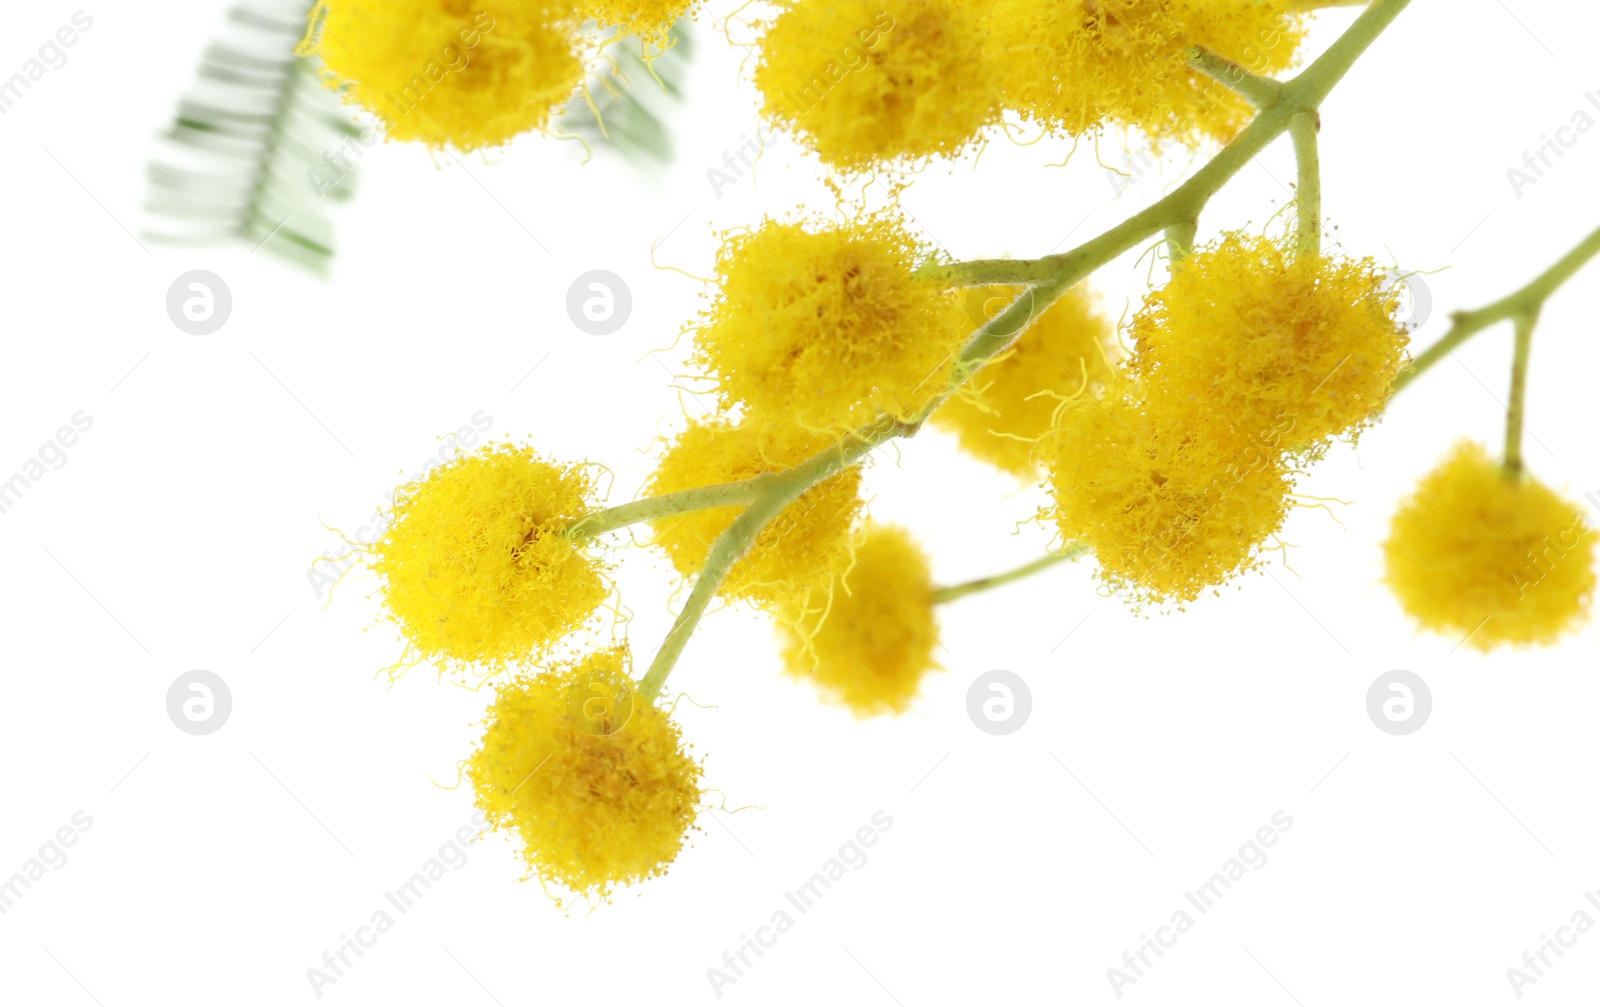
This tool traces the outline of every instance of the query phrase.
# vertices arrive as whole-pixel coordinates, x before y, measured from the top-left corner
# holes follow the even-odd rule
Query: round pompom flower
[[[1167,285],[1151,293],[1128,329],[1137,349],[1131,365],[1153,390],[1189,402],[1194,410],[1225,417],[1251,437],[1280,436],[1286,449],[1313,448],[1328,437],[1355,433],[1381,411],[1406,360],[1407,330],[1396,318],[1401,292],[1374,260],[1296,252],[1280,240],[1232,232],[1178,262]]]
[[[912,272],[927,256],[896,217],[878,213],[840,224],[764,222],[757,229],[728,234],[718,255],[712,301],[695,323],[692,362],[714,380],[725,406],[742,403],[750,414],[781,419],[807,429],[838,433],[869,423],[881,413],[908,419],[944,389],[954,356],[972,330],[957,294]]]
[[[1161,399],[1142,399],[1133,386],[1122,386],[1102,398],[1084,395],[1065,406],[1048,444],[1049,484],[1056,505],[1049,513],[1066,539],[1092,548],[1103,580],[1112,588],[1127,591],[1136,603],[1183,604],[1257,566],[1259,547],[1283,526],[1293,477],[1280,453],[1268,446],[1240,442],[1203,426],[1189,426],[1184,415],[1173,415]]]
[[[665,874],[681,850],[700,808],[702,770],[667,713],[634,694],[626,648],[602,649],[581,660],[499,685],[479,748],[468,758],[465,773],[491,826],[517,834],[531,876],[591,899],[609,897],[617,887]]]
[[[1482,652],[1504,644],[1550,644],[1587,617],[1596,584],[1595,561],[1600,534],[1587,526],[1580,508],[1530,477],[1509,475],[1478,445],[1464,441],[1422,481],[1395,514],[1385,549],[1387,582],[1408,614],[1429,630],[1461,637]]]
[[[545,129],[551,118],[575,93],[584,77],[583,39],[576,4],[570,0],[504,0],[484,9],[464,0],[321,0],[311,14],[311,35],[300,51],[322,57],[328,87],[342,90],[346,100],[377,115],[391,138],[468,151],[503,144],[521,133]]]
[[[849,561],[851,529],[861,508],[859,467],[851,467],[809,489],[768,523],[747,553],[732,567],[719,590],[723,596],[762,603],[779,601],[826,579]],[[738,424],[724,417],[689,424],[665,452],[645,491],[652,496],[736,481],[787,468],[825,449],[830,441],[784,425],[747,420]],[[654,521],[655,539],[681,575],[691,577],[703,566],[717,537],[733,522],[743,508],[732,506],[692,511]]]
[[[1030,482],[1038,475],[1033,459],[1034,444],[1051,429],[1053,417],[1063,398],[1078,395],[1086,386],[1102,382],[1110,375],[1112,354],[1116,352],[1115,332],[1110,322],[1096,312],[1092,294],[1085,284],[1068,291],[1027,327],[1005,353],[989,362],[931,417],[935,425],[956,432],[964,451]],[[970,287],[967,295],[974,328],[982,325],[1013,301],[1023,287]]]
[[[869,523],[850,567],[827,591],[814,592],[801,608],[786,613],[780,624],[786,640],[784,657],[786,672],[811,681],[828,697],[850,708],[859,716],[903,712],[916,695],[924,675],[939,668],[933,655],[938,639],[929,560],[907,531],[898,527]]]
[[[886,6],[875,0],[779,0],[783,11],[766,27],[753,80],[763,97],[762,115],[794,133],[829,166],[849,172],[866,171],[883,164],[958,155],[976,143],[983,128],[1000,120],[1000,71],[987,52],[989,44],[982,6],[955,0],[903,0]]]
[[[1226,86],[1188,66],[1187,47],[1198,44],[1256,74],[1275,74],[1291,65],[1303,33],[1302,17],[1292,12],[1286,0],[1003,0],[994,11],[994,24],[1004,37],[1005,106],[1053,131],[1076,137],[1110,123],[1139,128],[1153,139],[1175,139],[1193,146],[1204,137],[1226,142],[1248,123],[1251,106]]]
[[[495,669],[528,659],[582,625],[608,597],[609,590],[598,564],[565,534],[569,525],[592,511],[593,480],[581,467],[560,465],[537,456],[530,448],[503,442],[460,455],[397,491],[387,528],[372,550],[369,565],[383,581],[380,591],[391,618],[421,658],[454,666],[476,664]]]

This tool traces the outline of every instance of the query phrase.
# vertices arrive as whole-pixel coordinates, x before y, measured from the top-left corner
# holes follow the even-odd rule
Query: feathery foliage
[[[355,181],[355,162],[376,137],[353,122],[334,94],[323,89],[317,77],[319,65],[293,53],[305,30],[304,11],[291,0],[242,0],[229,11],[224,32],[204,53],[197,80],[180,100],[161,158],[149,165],[150,199],[147,208],[172,229],[151,238],[181,244],[200,244],[235,239],[323,275],[333,254],[332,204],[350,198]]]

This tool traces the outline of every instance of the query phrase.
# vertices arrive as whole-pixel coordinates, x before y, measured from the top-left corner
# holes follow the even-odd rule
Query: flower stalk
[[[1523,470],[1522,448],[1523,420],[1526,398],[1526,383],[1532,335],[1538,319],[1538,310],[1514,318],[1515,336],[1509,401],[1507,410],[1503,467],[1508,476],[1520,477]]]
[[[1290,130],[1296,158],[1298,178],[1296,199],[1297,215],[1296,237],[1299,251],[1308,254],[1315,254],[1320,250],[1322,210],[1320,159],[1318,144],[1319,117],[1315,109],[1296,113],[1291,121]]]
[[[1167,227],[1165,233],[1165,238],[1170,263],[1180,262],[1193,251],[1198,225],[1197,218],[1177,222]]]

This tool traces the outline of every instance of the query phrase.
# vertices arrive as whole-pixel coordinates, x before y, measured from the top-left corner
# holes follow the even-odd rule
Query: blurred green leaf
[[[670,163],[675,151],[667,123],[683,100],[682,86],[694,52],[687,21],[679,21],[672,30],[673,47],[653,57],[648,66],[642,56],[640,40],[629,35],[608,44],[597,67],[587,80],[589,100],[580,95],[569,104],[557,121],[559,128],[586,141],[595,152],[613,151],[638,167],[650,167]]]
[[[234,240],[325,276],[333,253],[333,205],[353,195],[360,149],[353,143],[362,132],[336,94],[321,87],[318,62],[293,55],[306,26],[304,10],[295,0],[242,0],[230,10],[222,35],[205,50],[196,80],[181,98],[161,156],[148,166],[150,193],[147,209],[172,229],[149,237],[170,243],[203,244]]]

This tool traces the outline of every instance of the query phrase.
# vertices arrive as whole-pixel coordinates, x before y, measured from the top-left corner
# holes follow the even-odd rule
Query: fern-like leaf
[[[332,204],[351,197],[356,173],[352,159],[342,155],[362,132],[335,94],[321,87],[318,63],[294,55],[294,48],[306,29],[304,11],[294,0],[241,0],[229,12],[224,33],[205,51],[197,80],[181,99],[161,157],[149,165],[150,198],[146,208],[173,230],[149,235],[154,240],[192,245],[235,239],[325,276],[333,253]]]

